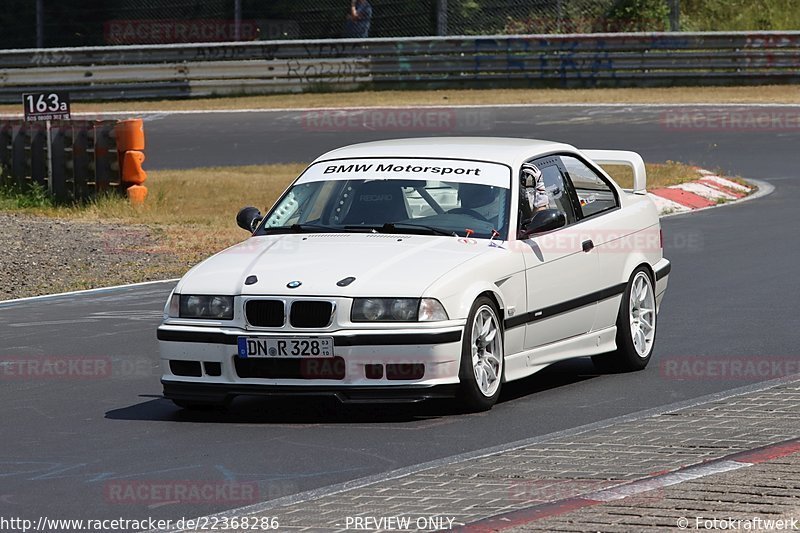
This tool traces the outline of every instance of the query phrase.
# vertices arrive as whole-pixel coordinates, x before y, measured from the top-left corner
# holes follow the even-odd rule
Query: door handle
[[[592,240],[587,240],[582,242],[582,249],[583,251],[588,253],[589,252],[594,248],[594,244]]]

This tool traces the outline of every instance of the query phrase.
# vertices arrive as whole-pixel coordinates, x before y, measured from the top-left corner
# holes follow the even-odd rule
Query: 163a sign
[[[49,91],[51,92],[29,93],[23,94],[23,98],[24,116],[26,121],[70,120],[70,103],[68,92]]]

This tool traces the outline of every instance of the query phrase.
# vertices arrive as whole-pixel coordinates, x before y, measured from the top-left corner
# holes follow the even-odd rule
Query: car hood
[[[423,291],[436,280],[462,264],[490,250],[489,241],[451,237],[368,233],[347,233],[315,234],[311,233],[252,237],[207,259],[188,272],[179,283],[176,292],[184,294],[347,296],[424,296]],[[356,278],[344,287],[336,284],[348,277]],[[254,284],[244,284],[251,275],[258,279]],[[286,286],[291,282],[301,282],[295,289]]]

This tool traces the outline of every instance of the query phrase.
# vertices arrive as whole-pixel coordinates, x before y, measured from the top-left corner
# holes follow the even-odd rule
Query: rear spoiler
[[[644,162],[641,156],[637,153],[631,151],[609,150],[582,150],[580,151],[599,165],[625,165],[631,167],[633,174],[633,192],[637,194],[646,194],[646,171]]]

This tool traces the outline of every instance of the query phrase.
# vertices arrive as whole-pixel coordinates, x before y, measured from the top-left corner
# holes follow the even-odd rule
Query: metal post
[[[36,48],[43,48],[44,44],[44,11],[43,0],[36,0]]]
[[[241,41],[241,0],[234,0],[234,41]]]
[[[448,15],[447,8],[448,10],[447,0],[437,0],[436,8],[437,10],[436,14],[437,28],[437,35],[442,36],[446,36],[448,33]]]
[[[52,149],[51,126],[51,120],[46,120],[46,131],[47,173],[48,192],[51,198],[53,195],[53,156]]]
[[[669,0],[670,16],[670,31],[676,32],[680,30],[680,0]]]

